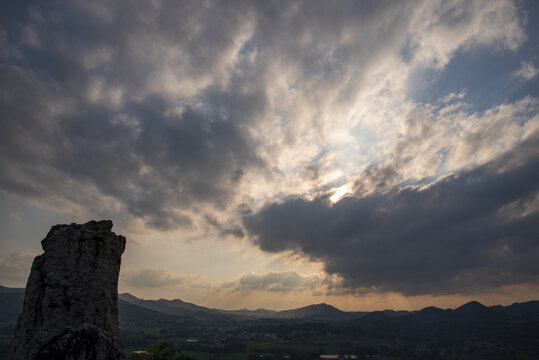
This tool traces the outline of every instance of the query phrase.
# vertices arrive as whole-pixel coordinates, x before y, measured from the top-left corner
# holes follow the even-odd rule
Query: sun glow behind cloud
[[[330,198],[331,202],[335,203],[341,199],[343,197],[349,193],[349,187],[348,183],[337,188],[334,193]]]

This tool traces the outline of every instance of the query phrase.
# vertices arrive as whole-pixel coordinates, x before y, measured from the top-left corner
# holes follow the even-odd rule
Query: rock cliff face
[[[10,349],[11,358],[17,360],[68,359],[86,360],[125,359],[119,336],[117,300],[117,286],[120,267],[121,256],[125,248],[125,238],[112,232],[112,220],[92,221],[82,225],[77,224],[53,226],[42,243],[44,253],[34,259],[26,290],[24,305]]]

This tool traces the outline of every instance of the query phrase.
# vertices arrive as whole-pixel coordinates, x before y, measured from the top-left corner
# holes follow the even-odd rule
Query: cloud
[[[172,286],[181,284],[185,279],[183,276],[176,274],[169,270],[156,267],[151,267],[135,271],[132,271],[127,274],[126,284],[134,287],[153,288]]]
[[[222,224],[215,218],[208,214],[206,214],[205,219],[207,224],[214,228],[218,231],[218,236],[227,236],[229,235],[238,238],[243,238],[245,234],[243,230],[239,227],[234,225],[228,226]]]
[[[384,162],[370,164],[353,180],[352,185],[356,192],[363,194],[374,192],[381,192],[403,183],[429,182],[447,173],[471,166],[479,166],[497,157],[516,146],[539,127],[539,99],[528,96],[514,103],[506,103],[492,108],[482,113],[472,111],[465,95],[450,94],[438,104],[417,104],[409,107],[404,114],[399,138],[386,148],[388,155]]]
[[[513,2],[502,1],[480,2],[452,1],[447,2],[439,1],[423,2],[413,25],[414,32],[407,46],[414,53],[413,58],[418,61],[437,68],[443,68],[451,59],[455,51],[476,46],[494,45],[500,48],[506,47],[513,50],[517,49],[526,38],[522,28],[522,21],[518,17],[518,10]]]
[[[508,285],[537,282],[539,247],[536,240],[536,225],[539,218],[537,199],[539,192],[539,133],[535,132],[512,150],[475,168],[462,170],[445,176],[426,186],[395,187],[384,191],[376,191],[363,197],[359,194],[344,198],[332,206],[325,196],[309,201],[300,198],[269,204],[256,213],[244,217],[244,226],[256,245],[267,252],[293,251],[323,262],[327,273],[340,275],[344,280],[343,287],[353,288],[360,292],[397,292],[407,295],[434,294],[469,294]]]
[[[531,80],[533,78],[539,73],[539,69],[536,68],[532,62],[526,61],[522,61],[521,64],[521,68],[517,70],[513,73],[513,76],[517,77],[521,77],[527,80]]]
[[[46,202],[51,198],[59,198],[73,204],[85,202],[89,213],[102,212],[101,198],[108,197],[117,202],[116,207],[146,221],[148,226],[164,230],[193,224],[187,210],[204,203],[220,208],[227,204],[244,168],[262,165],[242,120],[202,104],[201,92],[205,89],[220,97],[219,87],[226,83],[248,27],[246,21],[238,21],[234,8],[182,8],[181,4],[162,4],[118,7],[88,5],[83,2],[66,3],[54,24],[48,21],[51,9],[38,5],[27,8],[14,1],[3,6],[17,8],[16,14],[4,28],[11,35],[7,38],[8,60],[2,64],[2,128],[3,138],[1,187],[13,193]],[[22,40],[30,26],[36,38],[30,45]],[[200,22],[206,25],[200,32],[193,32]],[[55,44],[40,48],[39,43]]]
[[[282,272],[271,272],[263,275],[251,274],[242,276],[239,280],[239,287],[236,289],[246,291],[253,290],[257,290],[275,292],[281,292],[302,291],[308,289],[313,290],[322,284],[323,279],[317,275],[306,275],[300,274],[294,271],[286,271]]]
[[[323,2],[260,3],[249,1],[238,3],[211,2],[204,4],[162,1],[132,4],[121,1],[105,5],[71,0],[52,7],[36,2],[5,1],[2,5],[3,14],[13,14],[2,21],[1,110],[0,135],[0,187],[9,192],[69,212],[76,208],[101,216],[141,219],[150,227],[165,231],[177,228],[204,229],[206,213],[218,213],[224,235],[242,236],[241,230],[225,219],[239,203],[259,206],[265,199],[297,193],[315,193],[339,185],[366,160],[348,156],[362,143],[349,132],[365,117],[375,122],[389,115],[361,111],[381,111],[401,102],[408,74],[414,66],[444,67],[457,50],[479,45],[515,49],[525,40],[515,4],[508,1],[453,2],[413,1],[393,3],[359,2],[336,5]],[[394,121],[383,121],[372,127],[378,136],[393,135]]]
[[[239,293],[249,296],[254,292],[289,293],[299,293],[307,291],[314,293],[337,295],[345,295],[350,294],[350,290],[342,288],[342,280],[335,276],[329,276],[325,274],[304,274],[293,271],[278,271],[261,274],[249,273],[230,281],[210,282],[194,274],[178,274],[168,269],[157,267],[150,267],[142,269],[123,269],[121,277],[121,285],[137,293],[141,292],[153,295],[157,288],[162,288],[173,297],[182,292],[189,292],[189,295],[206,296],[209,291],[216,297],[230,296]]]

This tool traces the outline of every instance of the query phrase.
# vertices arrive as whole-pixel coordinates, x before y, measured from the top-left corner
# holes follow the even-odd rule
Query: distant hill
[[[245,309],[241,310],[215,310],[223,313],[250,318],[283,319],[304,319],[320,321],[345,321],[361,317],[369,313],[367,312],[344,312],[330,305],[324,304],[317,304],[295,309],[279,311],[269,310],[264,309],[250,310]]]
[[[128,293],[121,293],[123,294],[119,294],[118,297],[120,299],[127,302],[134,302],[142,299],[140,299],[133,295]]]
[[[330,305],[324,304],[311,305],[304,307],[295,309],[280,311],[275,311],[262,309],[254,310],[228,310],[212,309],[200,306],[177,299],[173,300],[160,299],[158,300],[146,300],[138,298],[128,293],[118,295],[119,298],[134,305],[147,309],[177,316],[192,316],[208,318],[217,317],[222,317],[255,318],[284,319],[305,319],[321,321],[343,321],[359,317],[366,314],[362,312],[344,312]]]
[[[250,310],[246,309],[236,310],[230,310],[212,309],[224,314],[243,317],[248,318],[278,318],[278,311],[268,310],[264,309]]]
[[[182,317],[194,317],[210,319],[211,318],[221,318],[227,316],[221,312],[177,299],[171,300],[164,299],[154,300],[146,300],[138,298],[128,293],[118,295],[119,299],[142,308],[170,315]]]
[[[472,301],[461,306],[453,310],[451,309],[446,309],[446,310],[431,306],[402,317],[414,322],[466,322],[483,322],[500,321],[506,319],[508,315],[485,306],[477,301]]]
[[[504,306],[499,305],[491,306],[490,308],[508,315],[515,316],[519,317],[539,313],[539,301],[530,301],[522,303],[513,303],[512,305]]]
[[[360,320],[364,322],[367,321],[386,321],[391,319],[391,317],[384,312],[382,311],[373,311],[375,312],[371,312],[360,318]]]
[[[172,323],[180,320],[180,318],[159,312],[147,309],[136,305],[121,299],[118,299],[118,308],[120,323],[121,326],[131,325],[129,324],[143,325],[156,323]]]
[[[356,313],[350,313],[344,312],[328,304],[323,303],[321,304],[311,305],[304,307],[296,309],[282,311],[278,312],[277,318],[296,318],[313,320],[330,321],[342,321],[349,320],[353,318],[358,317]]]
[[[507,315],[485,306],[477,301],[472,301],[465,304],[452,311],[452,318],[465,321],[471,321],[475,322],[480,321],[497,321],[506,319]]]
[[[393,310],[383,310],[382,312],[390,317],[397,317],[406,316],[416,312],[417,311],[411,311],[399,310],[397,311]]]
[[[404,317],[407,319],[418,322],[423,322],[444,321],[449,319],[451,310],[445,310],[432,306],[430,306]]]

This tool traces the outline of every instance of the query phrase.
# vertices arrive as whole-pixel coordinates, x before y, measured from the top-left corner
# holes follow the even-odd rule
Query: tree
[[[177,349],[167,342],[161,342],[152,346],[148,345],[146,349],[147,352],[152,354],[151,360],[196,360],[183,354],[180,349]]]

